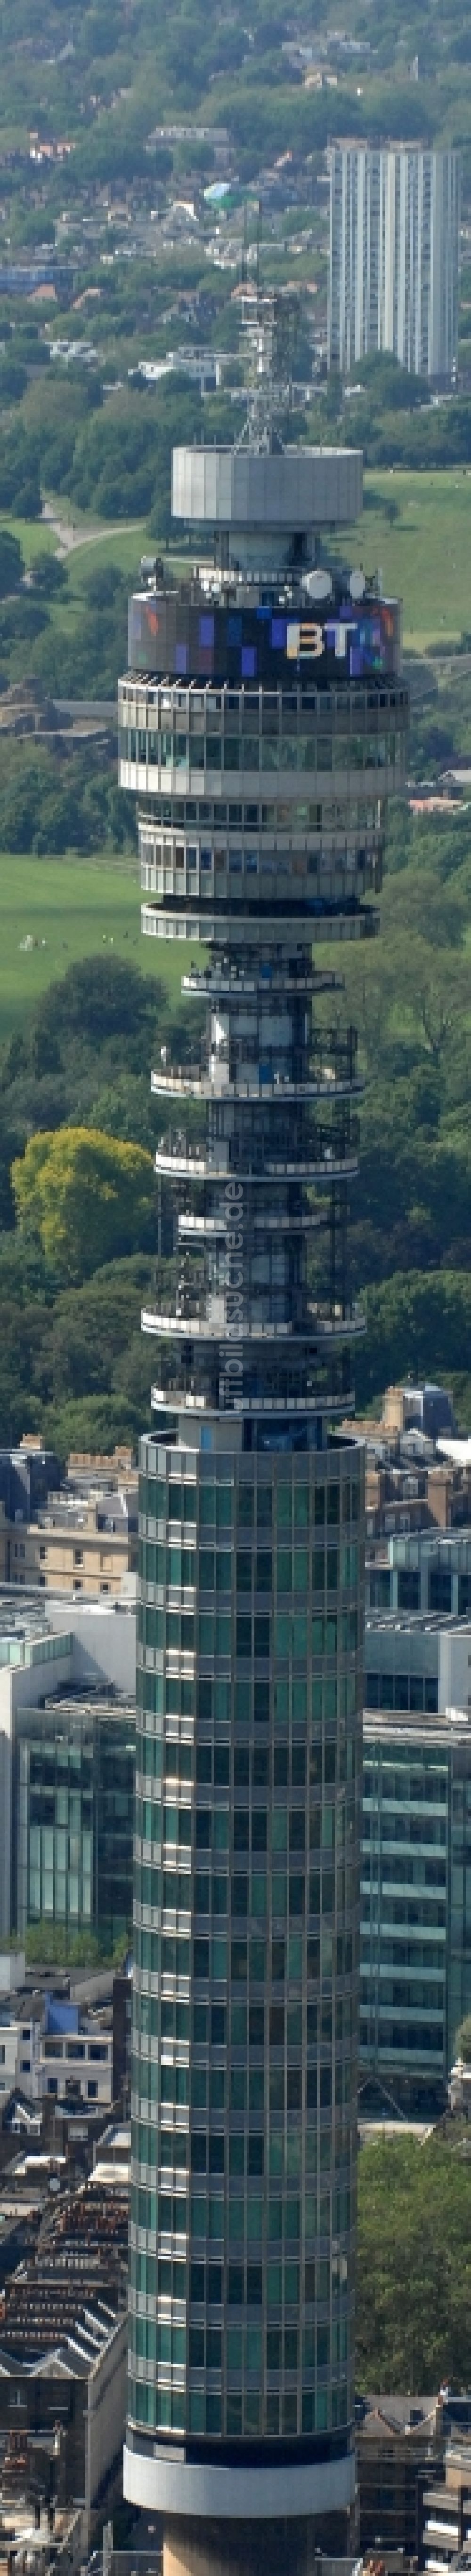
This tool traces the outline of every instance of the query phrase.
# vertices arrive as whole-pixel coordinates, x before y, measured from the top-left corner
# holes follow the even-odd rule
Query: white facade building
[[[211,350],[187,350],[180,347],[175,351],[170,351],[164,358],[156,360],[141,358],[135,367],[128,370],[129,379],[134,382],[137,378],[152,388],[171,375],[184,376],[198,387],[202,397],[220,390],[223,380],[223,359]]]
[[[460,192],[460,154],[453,149],[438,151],[407,145],[372,146],[350,140],[329,147],[330,231],[328,325],[328,364],[348,377],[358,360],[374,351],[391,352],[410,373],[423,376],[435,384],[451,384],[456,380],[458,329]]]
[[[31,2012],[31,2005],[27,2003],[24,2012],[6,2005],[0,2019],[0,2106],[17,2090],[36,2101],[40,2098],[43,2088],[41,2080],[41,2054],[42,2036],[40,2020]]]
[[[0,1941],[8,1939],[14,1923],[13,1904],[14,1852],[17,1823],[14,1787],[14,1755],[17,1712],[43,1704],[47,1699],[78,1690],[115,1689],[124,1696],[134,1697],[136,1622],[135,1601],[78,1601],[74,1596],[48,1597],[47,1606],[39,1594],[21,1603],[21,1619],[18,1605],[6,1591],[0,1600]]]
[[[77,2029],[73,2027],[73,2012],[70,2027],[51,2029],[46,2001],[39,2010],[32,2009],[30,1998],[24,2010],[5,2007],[0,2019],[0,2107],[16,2089],[36,2102],[48,2094],[61,2101],[71,2088],[87,2104],[96,2104],[104,2110],[111,2109],[113,2094],[113,2052],[112,2033],[105,2020],[88,2023],[76,2013]]]
[[[113,2094],[113,2053],[112,2030],[97,2019],[88,2026],[77,2011],[77,2028],[53,2029],[46,2008],[45,2019],[46,2027],[41,2033],[40,2075],[39,2088],[42,2096],[48,2093],[61,2101],[70,2087],[88,2104],[95,2103],[104,2109],[111,2109]]]

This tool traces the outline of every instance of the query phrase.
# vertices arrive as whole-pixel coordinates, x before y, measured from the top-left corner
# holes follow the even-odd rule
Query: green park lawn
[[[403,603],[403,640],[407,649],[420,653],[435,645],[459,642],[462,633],[471,634],[471,469],[454,468],[449,471],[402,472],[396,469],[366,472],[364,480],[365,502],[362,520],[342,538],[342,556],[371,573],[380,566],[384,590],[400,596]]]
[[[77,544],[67,561],[83,571],[90,564],[93,545],[93,563],[105,564],[111,559],[133,572],[141,554],[151,546],[144,522],[139,519],[132,525],[125,523],[122,530],[98,520],[96,514],[80,511],[61,497],[53,506],[58,519],[83,539],[83,545]],[[17,537],[21,545],[26,568],[31,568],[39,555],[46,553],[55,554],[58,550],[57,534],[46,520],[25,519],[2,511],[1,524]]]
[[[164,982],[177,1001],[188,956],[184,945],[141,938],[137,864],[132,860],[97,857],[94,861],[70,857],[49,859],[0,855],[0,1045],[18,1027],[52,981],[57,981],[76,960],[98,954],[112,943],[115,954]],[[25,940],[32,940],[32,947],[24,947]]]

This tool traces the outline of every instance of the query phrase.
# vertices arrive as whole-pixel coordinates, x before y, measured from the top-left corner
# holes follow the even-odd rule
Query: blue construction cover
[[[54,1998],[47,1995],[45,1999],[45,2027],[46,2035],[73,2033],[77,2033],[79,2028],[79,2012],[78,2005],[62,1998]]]

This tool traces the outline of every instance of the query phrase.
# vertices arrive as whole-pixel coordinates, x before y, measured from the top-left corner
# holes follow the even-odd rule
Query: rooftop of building
[[[366,1706],[363,1711],[363,1740],[383,1735],[386,1741],[388,1736],[433,1750],[449,1752],[451,1746],[463,1742],[469,1750],[471,1746],[471,1715],[466,1710],[449,1708],[444,1713],[382,1709],[370,1709]]]
[[[403,154],[413,158],[420,154],[437,162],[451,158],[460,160],[459,150],[451,145],[437,146],[424,137],[412,139],[385,136],[369,142],[364,136],[353,134],[338,138],[327,147],[329,155],[353,151],[371,157],[375,154]]]
[[[26,2361],[29,2376],[40,2377],[55,2375],[89,2379],[102,2361],[104,2353],[112,2341],[124,2313],[123,2302],[118,2310],[114,2305],[106,2306],[101,2302],[94,2305],[87,2296],[86,2305],[75,2307],[71,2328],[61,2333],[59,2320],[57,2324],[57,2340],[49,2340],[48,2321],[45,2325],[44,2347],[39,2346],[32,2357],[29,2351],[25,2352],[22,2336],[17,2350],[3,2345],[1,2310],[0,2315],[0,2380],[17,2376],[18,2360]],[[33,2328],[32,2341],[36,2342]]]
[[[108,1688],[98,1681],[95,1690],[78,1682],[74,1689],[61,1690],[42,1699],[40,1707],[28,1706],[16,1713],[25,1730],[46,1733],[49,1724],[56,1734],[62,1721],[65,1728],[72,1730],[74,1725],[79,1729],[98,1723],[113,1726],[118,1718],[121,1723],[127,1721],[135,1734],[135,1698],[127,1691],[120,1692],[115,1684],[110,1684]]]
[[[409,1636],[443,1633],[449,1638],[455,1635],[462,1639],[468,1632],[471,1646],[471,1621],[436,1611],[393,1610],[368,1611],[365,1624],[366,1632],[387,1636],[403,1634]]]
[[[51,2187],[65,2179],[67,2169],[65,2156],[54,2150],[46,2150],[38,2138],[26,2151],[17,2153],[2,2177],[0,2221],[2,2225],[17,2212],[19,2204],[28,2203],[32,2208],[43,2204]]]
[[[94,2147],[93,2152],[93,2175],[97,2185],[102,2183],[126,2190],[129,2185],[131,2149],[131,2132],[130,2125],[124,2122],[110,2124]]]
[[[359,2087],[358,2141],[359,2147],[377,2140],[388,2141],[398,2138],[412,2137],[422,2145],[433,2133],[434,2122],[418,2117],[395,2116],[385,2111],[377,2116],[368,2112],[363,2115],[361,2108],[363,2094],[369,2092],[369,2083]],[[357,2403],[360,2410],[366,2404],[387,2404],[387,2400],[368,2399],[358,2398]]]
[[[28,1525],[30,1530],[76,1532],[108,1531],[119,1536],[125,1535],[130,1527],[137,1527],[137,1488],[132,1494],[102,1487],[98,1482],[85,1492],[65,1491],[55,1494],[36,1510]]]
[[[0,1948],[0,2013],[11,2005],[19,2012],[36,2004],[38,2012],[42,2011],[45,1999],[61,2008],[72,2004],[77,2012],[111,2001],[116,1970],[116,1963],[95,1967],[56,1967],[46,1959],[44,1963],[35,1962],[27,1968],[24,1949],[14,1938],[11,1948]]]
[[[5,2283],[0,2300],[0,2371],[10,2368],[20,2361],[29,2368],[50,2366],[67,2345],[75,2353],[78,2371],[90,2372],[127,2308],[128,2190],[111,2192],[94,2177],[75,2194],[56,2201],[45,2214],[36,2253]]]
[[[2,2478],[2,2500],[0,2512],[0,2576],[14,2576],[15,2567],[22,2571],[28,2569],[28,2576],[43,2576],[50,2565],[71,2567],[79,2564],[82,2517],[80,2506],[63,2504],[55,2506],[51,2519],[45,2510],[38,2526],[34,2505],[27,2494],[21,2492],[7,2499]],[[30,2448],[29,2443],[23,2454],[23,2470],[27,2470]],[[19,2488],[22,2484],[20,2462],[17,2458],[16,2469]],[[3,2462],[5,2462],[5,2445],[3,2445]]]
[[[1,2104],[0,2163],[2,2207],[8,2207],[10,2216],[25,2196],[38,2205],[47,2204],[51,2177],[58,2178],[70,2191],[72,2175],[91,2176],[94,2146],[99,2144],[110,2117],[109,2109],[96,2100],[84,2100],[75,2088],[61,2100],[49,2095],[33,2100],[16,2084]],[[105,2191],[111,2178],[106,2168],[96,2179]]]
[[[136,1577],[130,1574],[124,1577],[119,1597],[110,1594],[97,1598],[88,1595],[85,1588],[78,1597],[72,1587],[55,1593],[53,1585],[47,1593],[35,1584],[24,1585],[19,1593],[17,1585],[0,1584],[0,1666],[29,1665],[37,1661],[59,1660],[64,1654],[71,1653],[74,1622],[87,1616],[105,1622],[114,1617],[125,1618],[133,1614],[136,1595]],[[70,1630],[67,1623],[69,1611],[71,1621]]]
[[[138,1484],[138,1466],[132,1449],[125,1446],[117,1446],[113,1453],[71,1452],[67,1461],[66,1472],[67,1484],[76,1492],[98,1486],[108,1492],[125,1489],[137,1494]]]
[[[5,1641],[20,1644],[26,1644],[44,1637],[49,1633],[48,1608],[43,1593],[33,1587],[24,1589],[19,1600],[17,1587],[0,1584],[0,1662],[2,1658],[2,1647]]]
[[[367,1541],[367,1559],[375,1566],[402,1566],[406,1563],[435,1562],[438,1554],[441,1561],[450,1562],[451,1567],[467,1562],[471,1541],[471,1518],[444,1527],[436,1523],[404,1529],[399,1526],[383,1529],[379,1539]]]
[[[410,2394],[369,2394],[364,2397],[357,2397],[355,2405],[357,2436],[376,2438],[379,2429],[397,2436],[414,2435],[421,2431],[428,2436],[436,2429],[437,2415],[442,2413],[441,2392],[411,2397]]]

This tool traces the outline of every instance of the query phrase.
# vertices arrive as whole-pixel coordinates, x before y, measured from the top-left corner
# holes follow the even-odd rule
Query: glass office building
[[[363,1731],[363,1850],[362,1861],[359,2041],[360,2101],[379,2091],[402,2108],[433,2110],[444,2105],[458,2024],[471,2009],[471,1742],[467,1715],[456,1710],[446,1716],[366,1713]]]
[[[362,2106],[378,2107],[381,2099],[427,2114],[443,2108],[459,2022],[471,2008],[471,1768],[470,1709],[471,1629],[467,1617],[449,1615],[450,1594],[467,1606],[469,1542],[465,1533],[427,1533],[389,1540],[388,1582],[399,1589],[405,1579],[412,1604],[366,1614],[363,1740],[363,1808],[360,1964],[359,2077]],[[426,1607],[433,1586],[446,1605],[442,1612]],[[420,1586],[423,1607],[416,1606]]]
[[[467,1527],[450,1530],[424,1530],[408,1535],[392,1534],[381,1551],[381,1563],[372,1555],[366,1566],[366,1606],[373,1614],[390,1612],[397,1618],[432,1615],[463,1620],[471,1614],[471,1533]],[[366,1705],[382,1705],[378,1699]]]
[[[17,1709],[15,1716],[12,1816],[13,1827],[12,1880],[13,1920],[20,1935],[32,1924],[44,1922],[70,1935],[92,1934],[107,1953],[128,1941],[132,1925],[133,1887],[133,1825],[135,1753],[135,1705],[89,1695],[60,1699],[35,1708]]]
[[[338,1020],[338,982],[323,945],[375,931],[388,787],[401,776],[406,703],[399,670],[398,612],[356,577],[319,565],[321,532],[354,516],[362,495],[359,457],[280,450],[273,381],[277,299],[257,298],[257,362],[247,445],[238,451],[177,450],[173,471],[173,512],[191,526],[205,561],[178,587],[159,565],[130,607],[129,670],[120,690],[121,784],[137,791],[144,931],[157,938],[198,939],[207,955],[186,972],[183,991],[205,1003],[206,1039],[192,1069],[158,1064],[151,1083],[166,1122],[155,1160],[160,1181],[173,1183],[177,1279],[173,1309],[142,1317],[155,1349],[154,1430],[141,1447],[129,2397],[124,2492],[163,2515],[166,2564],[189,2568],[274,2561],[278,2521],[284,2566],[309,2566],[315,2546],[345,2547],[354,2492],[353,2395],[359,1805],[364,1569],[363,1454],[335,1428],[350,1405],[352,1345],[361,1326],[348,1286],[347,1197],[356,1166],[357,1040]],[[199,1131],[183,1132],[185,1102],[200,1104]]]

